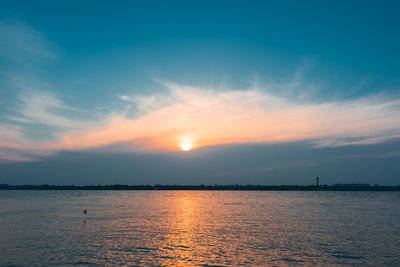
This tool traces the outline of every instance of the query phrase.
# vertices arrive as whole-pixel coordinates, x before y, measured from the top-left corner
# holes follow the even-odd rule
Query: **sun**
[[[192,149],[191,148],[193,147],[193,144],[189,142],[183,142],[180,144],[180,148],[184,151],[188,151]]]
[[[186,138],[182,138],[182,140],[181,140],[179,145],[182,150],[185,151],[189,151],[191,150],[193,146],[193,142],[192,142],[191,138],[190,138],[184,137]]]

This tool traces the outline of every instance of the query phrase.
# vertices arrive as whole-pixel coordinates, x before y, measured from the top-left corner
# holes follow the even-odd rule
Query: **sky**
[[[364,183],[390,185],[400,185],[400,34],[400,1],[80,1],[3,1],[0,8],[0,183],[17,184],[238,184],[313,184],[319,175],[321,184],[348,183]]]

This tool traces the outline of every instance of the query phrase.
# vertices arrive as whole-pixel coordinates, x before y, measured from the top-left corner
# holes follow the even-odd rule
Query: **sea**
[[[100,191],[0,190],[0,266],[302,266],[400,266],[400,192],[350,192],[296,191]]]

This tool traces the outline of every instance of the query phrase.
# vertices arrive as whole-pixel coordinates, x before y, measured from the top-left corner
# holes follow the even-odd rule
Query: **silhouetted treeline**
[[[123,185],[119,184],[109,185],[87,185],[83,186],[67,185],[50,185],[46,184],[42,185],[16,185],[0,184],[0,190],[229,190],[233,191],[237,190],[268,191],[340,191],[400,191],[400,185],[396,186],[387,186],[375,185],[371,186],[368,184],[346,184],[324,185],[317,186],[313,185],[304,186],[294,185],[281,185],[277,186],[259,185],[203,185]]]

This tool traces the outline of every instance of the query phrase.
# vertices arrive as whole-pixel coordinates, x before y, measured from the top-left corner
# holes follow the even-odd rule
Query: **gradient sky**
[[[90,1],[13,1],[0,2],[0,183],[19,184],[155,184],[227,184],[311,184],[318,175],[322,184],[343,183],[400,184],[400,1]]]

